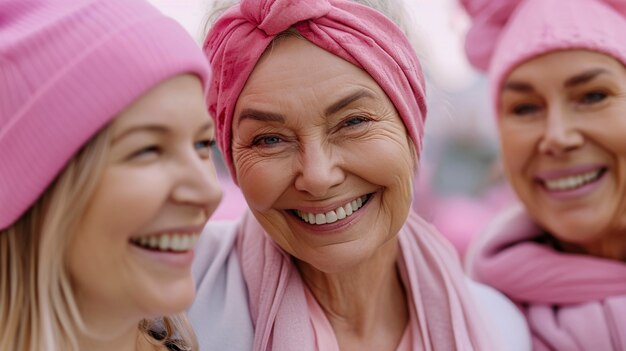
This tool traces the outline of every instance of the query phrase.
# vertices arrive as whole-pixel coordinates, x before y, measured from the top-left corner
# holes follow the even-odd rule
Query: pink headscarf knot
[[[314,19],[324,16],[330,11],[332,5],[327,1],[312,1],[290,0],[262,0],[258,1],[242,1],[241,6],[241,12],[248,20],[262,30],[269,36],[274,36],[286,30],[294,24],[302,21]]]

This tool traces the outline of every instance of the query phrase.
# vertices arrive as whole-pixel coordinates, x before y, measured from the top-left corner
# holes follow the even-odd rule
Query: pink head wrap
[[[467,35],[465,49],[470,61],[476,68],[488,72],[491,84],[491,94],[497,111],[501,83],[514,67],[532,58],[554,51],[573,49],[585,49],[609,55],[626,65],[626,17],[626,0],[464,0],[460,0],[474,21]]]
[[[382,14],[368,7],[344,0],[243,0],[241,4],[230,9],[217,21],[209,33],[204,45],[204,50],[210,60],[214,74],[210,85],[208,99],[209,110],[216,122],[217,139],[232,176],[236,180],[231,151],[231,136],[233,114],[239,95],[258,60],[276,35],[292,27],[312,43],[365,70],[382,88],[395,106],[419,154],[421,150],[423,130],[426,115],[425,84],[420,64],[412,46],[399,28]]]

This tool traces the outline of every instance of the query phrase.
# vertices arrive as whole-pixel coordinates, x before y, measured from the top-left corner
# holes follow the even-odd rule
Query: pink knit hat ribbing
[[[95,134],[129,104],[162,81],[179,74],[188,73],[197,74],[206,85],[209,79],[209,66],[197,44],[179,24],[142,0],[1,0],[0,5],[0,230],[9,227],[33,204],[78,150]]]
[[[614,57],[626,66],[626,0],[460,0],[474,21],[467,35],[465,47],[470,62],[477,68],[488,72],[491,88],[491,95],[496,109],[500,89],[503,81],[513,68],[527,60],[554,51],[573,49],[584,49],[599,52]]]

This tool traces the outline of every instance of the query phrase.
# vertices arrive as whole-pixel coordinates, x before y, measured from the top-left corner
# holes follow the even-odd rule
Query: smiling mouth
[[[163,234],[131,238],[130,243],[135,246],[152,251],[182,253],[193,249],[200,236],[200,233],[165,233]]]
[[[362,196],[335,209],[324,213],[314,213],[295,210],[290,210],[288,211],[301,220],[306,223],[318,225],[328,224],[343,220],[351,216],[352,215],[366,204],[372,196],[372,194],[368,194]]]
[[[570,176],[555,179],[547,180],[540,180],[540,182],[547,190],[554,191],[568,191],[577,189],[594,182],[601,178],[607,171],[606,167],[588,172]]]

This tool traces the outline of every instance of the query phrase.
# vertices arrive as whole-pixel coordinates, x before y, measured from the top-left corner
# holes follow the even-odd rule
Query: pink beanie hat
[[[424,124],[426,116],[425,83],[419,61],[409,41],[395,24],[374,9],[346,0],[244,0],[220,17],[207,36],[204,48],[213,69],[208,98],[209,111],[216,121],[217,139],[233,178],[236,182],[231,150],[231,137],[233,114],[238,97],[257,62],[269,44],[278,34],[292,27],[310,42],[366,71],[384,91],[395,106],[419,154],[421,150]]]
[[[95,134],[129,104],[160,82],[176,75],[186,73],[196,74],[206,83],[209,78],[209,66],[199,47],[181,26],[142,0],[1,0],[0,5],[0,230],[9,227],[34,203],[79,149]]]
[[[518,65],[532,58],[554,51],[573,49],[585,49],[609,55],[626,65],[626,0],[460,0],[474,21],[466,37],[465,49],[471,63],[477,68],[488,72],[491,85],[491,94],[497,111],[501,86],[507,75]]]

